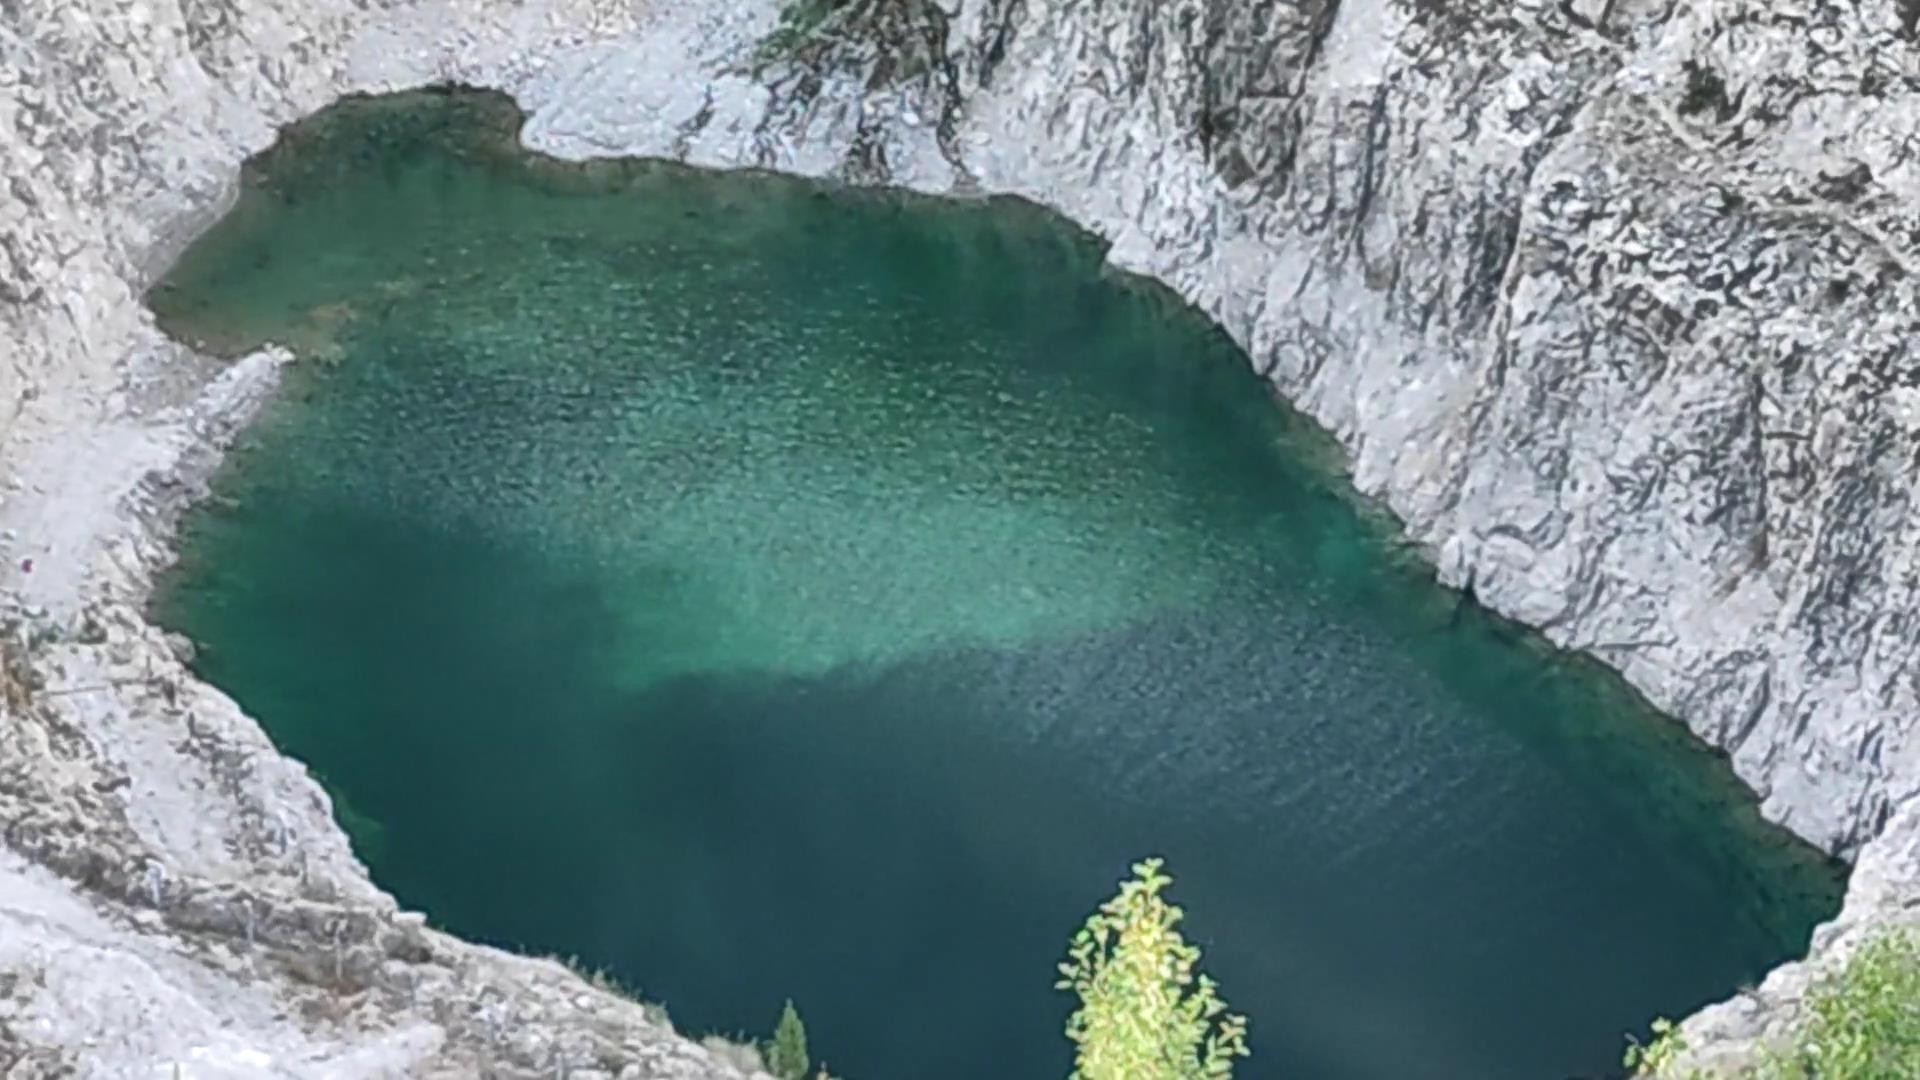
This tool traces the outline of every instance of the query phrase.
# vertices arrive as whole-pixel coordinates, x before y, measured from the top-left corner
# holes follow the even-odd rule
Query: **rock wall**
[[[233,702],[186,670],[187,646],[145,623],[143,606],[181,510],[202,492],[221,451],[273,387],[285,355],[265,352],[227,367],[195,356],[159,336],[138,300],[147,283],[231,200],[241,160],[270,143],[278,127],[354,90],[379,90],[455,78],[517,86],[542,59],[633,27],[626,6],[555,0],[537,5],[440,3],[392,8],[349,2],[0,0],[0,437],[0,992],[0,1074],[13,1078],[503,1077],[660,1078],[764,1076],[751,1052],[677,1036],[659,1013],[601,989],[561,965],[467,944],[431,930],[371,885],[331,817],[325,794]]]
[[[1829,850],[1852,855],[1916,791],[1915,564],[1920,518],[1908,512],[1920,434],[1920,364],[1907,361],[1917,298],[1904,270],[1920,167],[1902,159],[1920,119],[1903,96],[1920,63],[1890,5],[1829,6],[1784,13],[1779,4],[1482,4],[1330,2],[1326,5],[1176,4],[1155,20],[1086,19],[1086,5],[982,5],[971,15],[990,23],[1024,7],[998,63],[978,63],[961,130],[1044,132],[976,168],[988,188],[1029,192],[1114,236],[1116,261],[1169,281],[1227,325],[1284,393],[1332,428],[1350,450],[1360,489],[1383,496],[1434,555],[1444,578],[1569,647],[1593,652],[1731,756],[1773,816]]]
[[[0,0],[0,144],[11,167],[0,200],[0,459],[9,487],[0,510],[0,585],[13,611],[0,817],[11,822],[0,878],[40,906],[5,907],[50,973],[84,940],[152,973],[152,998],[291,1020],[237,1024],[285,1075],[325,1074],[323,1060],[422,1073],[496,1061],[531,1070],[613,1045],[597,1069],[726,1070],[729,1066],[551,970],[527,981],[513,960],[420,930],[365,881],[312,784],[215,690],[196,684],[139,609],[177,513],[277,366],[263,355],[223,375],[156,335],[138,292],[230,198],[238,163],[287,122],[343,94],[455,80],[509,91],[528,109],[527,144],[564,157],[641,153],[957,193],[1016,193],[1055,207],[1111,240],[1114,264],[1160,278],[1221,321],[1274,383],[1348,447],[1358,487],[1391,505],[1449,582],[1607,663],[1732,758],[1771,816],[1859,865],[1845,914],[1815,940],[1818,964],[1920,901],[1920,688],[1914,654],[1920,525],[1909,504],[1920,461],[1920,368],[1905,355],[1915,332],[1920,50],[1912,1],[1548,0],[854,0],[778,58],[757,48],[777,22],[776,0],[430,0],[394,5],[357,0]],[[88,1065],[83,1040],[116,1025],[44,1021],[92,990],[51,976],[0,981],[0,1046]],[[1812,968],[1790,964],[1759,989],[1691,1024],[1711,1063],[1737,1064],[1749,1038],[1788,1022]],[[113,1062],[218,1045],[235,1022],[170,1025]],[[364,964],[358,997],[298,972]],[[511,1002],[493,1028],[472,1021],[474,1000]],[[282,911],[283,935],[261,938],[258,908]]]

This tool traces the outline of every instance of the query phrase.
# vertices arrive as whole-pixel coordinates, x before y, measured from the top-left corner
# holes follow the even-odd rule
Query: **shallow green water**
[[[282,339],[312,355],[219,482],[222,500],[195,515],[160,617],[203,643],[201,667],[322,776],[377,880],[454,931],[607,967],[666,1004],[685,1030],[766,1030],[789,994],[802,1006],[817,1056],[856,1080],[1061,1076],[1069,1063],[1052,969],[1073,926],[1140,854],[1167,854],[1209,966],[1254,1025],[1253,1078],[1555,1077],[1609,1073],[1628,1030],[1727,993],[1797,949],[1838,900],[1833,871],[1759,822],[1725,770],[1618,686],[1434,587],[1346,497],[1307,427],[1271,401],[1230,342],[1159,292],[1104,277],[1089,239],[1020,204],[955,205],[629,162],[568,168],[513,153],[510,118],[492,97],[421,95],[346,105],[301,128],[251,171],[241,204],[150,298],[173,333],[231,350]]]

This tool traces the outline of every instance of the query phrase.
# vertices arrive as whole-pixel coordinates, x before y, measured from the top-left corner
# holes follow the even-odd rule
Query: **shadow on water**
[[[788,995],[801,1003],[818,1056],[853,1078],[1058,1077],[1069,1065],[1052,968],[1074,926],[1139,855],[1167,854],[1209,967],[1253,1023],[1252,1078],[1558,1077],[1609,1073],[1629,1030],[1726,994],[1799,948],[1839,896],[1833,868],[1765,823],[1727,769],[1613,678],[1443,590],[1326,465],[1325,441],[1268,395],[1219,331],[1157,289],[1104,274],[1094,242],[1028,205],[955,205],[633,162],[569,167],[519,154],[499,98],[439,93],[349,103],[304,126],[249,169],[241,203],[150,299],[171,333],[234,351],[288,338],[312,357],[217,483],[223,500],[195,513],[159,617],[203,643],[201,669],[322,775],[376,880],[458,933],[613,968],[693,1030],[764,1030]]]

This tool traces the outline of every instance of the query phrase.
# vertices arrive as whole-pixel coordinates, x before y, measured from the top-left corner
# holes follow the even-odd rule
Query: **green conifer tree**
[[[789,999],[785,1004],[768,1051],[767,1063],[769,1071],[781,1080],[807,1080],[809,1061],[805,1029],[793,1002]]]

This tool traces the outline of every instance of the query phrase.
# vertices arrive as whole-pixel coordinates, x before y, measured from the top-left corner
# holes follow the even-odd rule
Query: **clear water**
[[[300,127],[249,170],[243,200],[150,298],[173,333],[227,351],[286,340],[310,357],[219,482],[221,500],[196,514],[160,616],[204,644],[200,666],[322,777],[377,880],[458,933],[605,966],[665,1003],[683,1029],[766,1032],[786,996],[800,1003],[818,1057],[851,1078],[1059,1077],[1069,1064],[1052,969],[1072,928],[1141,854],[1168,855],[1209,967],[1254,1026],[1249,1078],[1543,1078],[1612,1073],[1626,1032],[1729,992],[1796,950],[1838,900],[1833,869],[1761,822],[1725,769],[1609,678],[1443,592],[1348,495],[1309,428],[1271,400],[1230,341],[1161,292],[1104,275],[1090,238],[1024,204],[952,204],[633,162],[566,167],[515,152],[512,111],[496,98],[459,92],[352,102]]]

